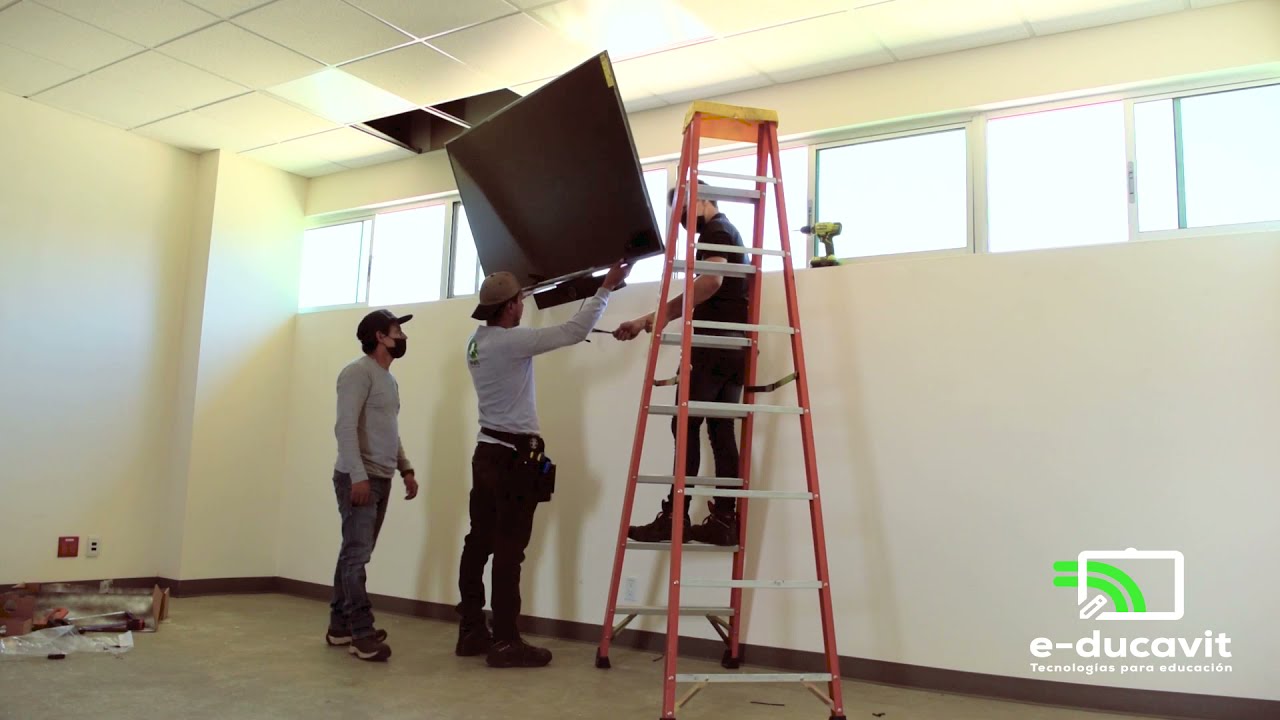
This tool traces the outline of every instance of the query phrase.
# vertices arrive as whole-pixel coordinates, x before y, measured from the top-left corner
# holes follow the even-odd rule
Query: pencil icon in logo
[[[1075,561],[1054,562],[1054,586],[1076,588],[1080,620],[1178,620],[1183,616],[1184,581],[1182,553],[1177,551],[1141,551],[1131,548],[1121,551],[1082,551]],[[1173,612],[1154,612],[1148,610],[1146,596],[1140,586],[1123,567],[1133,562],[1146,560],[1173,561]],[[1109,603],[1113,610],[1103,612]]]

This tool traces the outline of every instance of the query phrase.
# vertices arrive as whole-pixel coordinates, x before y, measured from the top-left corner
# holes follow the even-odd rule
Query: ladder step
[[[694,261],[694,273],[711,275],[734,276],[745,276],[754,274],[756,270],[754,265],[746,263],[738,263],[703,261]],[[686,272],[688,263],[683,259],[673,260],[672,268],[674,272]]]
[[[822,589],[824,584],[820,581],[776,580],[744,580],[722,579],[692,579],[683,581],[683,587],[706,588],[738,588],[761,589]]]
[[[713,171],[698,170],[698,176],[702,176],[741,180],[755,182],[777,183],[779,178],[767,176],[760,176]]]
[[[689,401],[688,406],[690,416],[716,418],[744,418],[749,413],[794,414],[799,415],[804,414],[804,410],[798,407],[752,404],[711,402],[701,401]],[[675,405],[650,405],[650,414],[663,415],[677,415],[679,408]]]
[[[752,341],[745,337],[727,336],[705,335],[694,333],[691,339],[691,347],[701,347],[731,349],[747,348],[751,347]],[[663,332],[662,337],[662,344],[678,346],[682,344],[682,336],[680,332]]]
[[[787,254],[783,250],[748,247],[710,243],[695,243],[695,249],[700,249],[745,254],[755,254],[783,257]]]
[[[683,543],[682,552],[700,552],[733,553],[738,552],[739,546],[724,546],[708,545],[701,543]],[[670,542],[650,542],[628,541],[626,545],[627,549],[634,550],[670,551],[672,546]]]
[[[695,487],[685,489],[688,496],[727,497],[736,497],[752,499],[780,499],[813,500],[812,493],[805,491],[748,490],[736,489],[727,489],[712,487]]]
[[[743,482],[740,478],[709,476],[688,476],[686,480],[686,486],[708,486],[741,487]],[[670,475],[641,475],[637,477],[637,483],[672,485],[675,481],[675,477]]]
[[[829,682],[833,679],[831,673],[815,673],[801,674],[779,673],[716,673],[714,674],[676,674],[676,682],[681,683],[689,682],[704,683],[748,683]]]
[[[681,606],[678,613],[683,616],[701,616],[705,615],[724,616],[731,616],[735,613],[732,607],[701,606]],[[620,606],[615,607],[615,615],[656,615],[667,616],[667,606]]]
[[[703,320],[694,320],[691,325],[696,329],[711,329],[750,332],[758,332],[792,334],[796,333],[794,327],[781,325],[767,325]]]
[[[703,185],[699,185],[697,192],[698,199],[703,200],[718,201],[741,202],[754,204],[763,200],[763,193],[754,189],[748,190]]]

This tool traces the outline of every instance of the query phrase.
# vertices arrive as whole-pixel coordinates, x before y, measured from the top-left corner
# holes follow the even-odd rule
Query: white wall
[[[1280,1],[1250,0],[1191,11],[885,65],[714,98],[726,103],[777,109],[783,137],[981,108],[1014,101],[1056,98],[1181,79],[1212,78],[1219,82],[1280,74]],[[457,190],[444,150],[391,163],[319,177],[310,182],[306,214],[315,215],[404,200]],[[629,115],[629,122],[640,159],[679,154],[682,124],[687,103]],[[712,147],[720,141],[706,141],[703,147]]]
[[[183,399],[189,399],[190,435],[183,499],[179,504],[183,517],[181,559],[175,579],[270,576],[276,575],[275,545],[281,475],[283,471],[294,316],[297,308],[298,274],[306,180],[227,152],[205,156],[216,165],[216,182],[208,237],[198,329],[199,337],[195,371],[186,376],[196,384],[183,388]]]
[[[0,517],[0,581],[153,576],[160,560],[173,428],[188,242],[192,225],[197,162],[191,154],[16,97],[0,93],[0,377]],[[56,560],[57,535],[80,535],[81,557]],[[84,558],[84,536],[99,535],[103,548],[98,559]]]
[[[1269,530],[1279,497],[1280,449],[1272,438],[1280,418],[1280,233],[1024,253],[885,261],[803,271],[798,275],[841,654],[1000,675],[1029,676],[1027,643],[1040,635],[1071,640],[1093,629],[1076,621],[1072,591],[1052,587],[1052,563],[1088,549],[1179,549],[1187,555],[1187,616],[1159,633],[1196,637],[1209,628],[1235,638],[1235,672],[1230,675],[1069,677],[1078,682],[1278,699],[1270,671],[1280,660],[1280,632],[1268,615],[1280,585],[1253,560],[1280,553],[1280,538]],[[594,624],[601,619],[643,369],[644,345],[596,341],[541,358],[537,364],[541,420],[561,479],[556,499],[539,510],[524,581],[527,613]],[[424,487],[423,497],[409,504],[395,497],[370,573],[371,591],[454,604],[476,413],[462,355],[469,302],[458,300],[410,307],[410,353],[393,367],[403,390],[402,437]],[[333,381],[342,364],[359,352],[351,337],[358,311],[301,315],[297,330],[280,544],[282,577],[329,583],[340,534],[330,480],[333,457]],[[812,578],[812,549],[803,505],[755,503],[748,575],[763,578]],[[821,646],[811,593],[759,592],[747,605],[747,642],[813,650]],[[759,423],[755,456],[757,487],[787,489],[802,483],[797,420],[781,417]],[[643,284],[618,294],[605,315],[606,327],[652,308],[657,287]],[[670,465],[670,429],[660,419],[651,426],[644,470],[660,473]],[[634,553],[627,566],[658,603],[665,568]],[[790,371],[788,348],[776,339],[765,347],[760,373],[770,380]],[[767,279],[765,322],[785,323],[779,275]],[[660,490],[644,489],[634,519],[646,522],[656,510]],[[687,573],[727,574],[723,561],[694,558]],[[573,308],[530,314],[538,324],[564,318]],[[664,351],[661,374],[674,368],[674,356]],[[685,631],[706,636],[705,626],[690,622]],[[794,390],[783,390],[775,401],[794,402]]]

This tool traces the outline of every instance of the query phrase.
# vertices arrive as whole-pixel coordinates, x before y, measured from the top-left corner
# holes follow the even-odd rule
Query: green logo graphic
[[[1115,620],[1177,620],[1183,616],[1184,581],[1182,553],[1177,551],[1140,551],[1131,548],[1121,551],[1082,551],[1076,560],[1055,562],[1053,584],[1058,587],[1076,588],[1080,619]],[[1170,612],[1149,611],[1146,596],[1139,585],[1123,567],[1133,562],[1145,560],[1173,561],[1173,581],[1174,609]],[[1112,611],[1101,612],[1107,605],[1110,600]]]

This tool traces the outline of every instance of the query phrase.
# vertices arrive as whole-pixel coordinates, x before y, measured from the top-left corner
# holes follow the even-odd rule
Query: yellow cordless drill
[[[820,222],[801,228],[800,233],[816,235],[822,243],[826,252],[824,257],[815,257],[811,263],[810,267],[825,267],[839,265],[834,249],[834,237],[840,235],[842,228],[842,223],[836,222]]]

